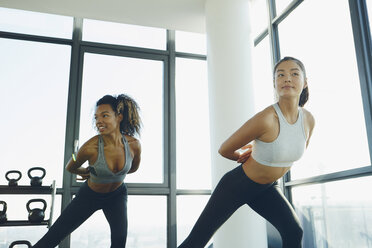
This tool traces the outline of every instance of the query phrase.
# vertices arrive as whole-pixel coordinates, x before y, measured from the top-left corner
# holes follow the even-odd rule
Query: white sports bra
[[[289,167],[293,165],[293,162],[299,160],[302,156],[306,147],[306,136],[304,128],[303,117],[303,111],[301,107],[298,108],[299,112],[297,120],[294,124],[289,124],[283,115],[277,102],[273,106],[279,118],[279,129],[280,129],[278,137],[272,142],[264,142],[257,139],[254,142],[251,155],[254,160],[261,164],[274,167]]]

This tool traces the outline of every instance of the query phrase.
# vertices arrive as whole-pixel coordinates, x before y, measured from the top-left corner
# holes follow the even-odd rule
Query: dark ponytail
[[[299,106],[302,107],[303,107],[308,100],[309,95],[309,91],[307,86],[306,89],[305,87],[301,93],[299,102]]]
[[[139,115],[139,107],[135,100],[128,96],[129,95],[121,94],[117,96],[106,95],[96,102],[96,106],[104,104],[109,104],[117,115],[121,114],[123,115],[123,119],[120,124],[120,132],[127,135],[132,136],[136,134],[140,135],[140,130],[142,125],[140,116]]]
[[[305,80],[306,78],[306,72],[304,64],[299,60],[293,57],[286,56],[277,62],[274,67],[274,70],[273,75],[275,80],[275,75],[277,68],[282,62],[290,60],[294,62],[299,66],[302,71],[304,75]],[[308,100],[309,96],[309,92],[308,87],[304,88],[300,95],[299,106],[302,107],[305,105]]]

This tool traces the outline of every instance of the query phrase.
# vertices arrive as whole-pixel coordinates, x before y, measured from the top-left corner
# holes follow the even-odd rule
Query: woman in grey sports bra
[[[70,172],[81,176],[85,181],[72,201],[63,211],[59,217],[49,230],[33,247],[36,248],[50,248],[55,247],[68,235],[72,232],[86,220],[96,211],[102,209],[103,212],[110,226],[111,234],[111,248],[122,248],[126,246],[127,230],[127,189],[123,181],[126,174],[135,172],[139,167],[141,155],[141,149],[140,142],[134,136],[140,132],[141,122],[138,112],[139,109],[137,103],[127,95],[122,94],[117,96],[106,95],[96,102],[95,121],[99,134],[88,140],[70,160],[66,165],[66,169]],[[88,160],[89,166],[86,168],[81,166]]]
[[[242,164],[224,175],[214,190],[207,204],[188,237],[178,248],[203,248],[217,230],[237,209],[246,204],[276,227],[280,234],[282,239],[283,248],[297,248],[301,247],[303,231],[295,212],[282,193],[276,181],[280,178],[289,170],[293,163],[301,157],[309,141],[314,125],[314,119],[310,112],[303,108],[308,98],[308,91],[306,75],[304,65],[297,59],[290,57],[285,57],[277,63],[274,69],[274,86],[279,99],[278,102],[268,107],[250,119],[220,146],[219,153],[224,157]],[[242,155],[238,151],[242,148],[249,148]],[[253,145],[245,145],[253,141]]]

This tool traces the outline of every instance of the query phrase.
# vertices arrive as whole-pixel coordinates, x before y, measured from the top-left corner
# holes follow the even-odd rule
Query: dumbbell
[[[20,171],[16,170],[12,170],[8,171],[5,175],[5,177],[8,181],[8,185],[11,186],[16,186],[18,185],[18,181],[21,179],[22,175],[22,173]],[[18,174],[18,178],[9,178],[9,174],[15,174],[13,173]]]
[[[32,199],[27,202],[26,207],[29,214],[28,217],[29,221],[33,223],[40,223],[44,220],[46,207],[47,207],[46,201],[43,199]],[[43,207],[42,209],[38,208],[30,209],[30,204],[35,202],[39,202],[43,203]]]
[[[0,212],[0,224],[5,223],[7,220],[7,213],[6,215],[7,209],[7,203],[4,201],[0,201],[0,205],[3,205],[3,209]]]
[[[31,186],[41,186],[42,184],[42,180],[45,176],[46,174],[46,170],[44,168],[40,167],[33,167],[28,170],[28,176],[31,180],[30,182]],[[33,176],[32,177],[31,172],[35,170],[39,170],[43,172],[42,176]]]
[[[23,244],[27,245],[28,248],[32,247],[31,243],[29,241],[25,240],[17,240],[19,241],[15,241],[10,244],[9,248],[12,248],[17,245],[21,245]]]

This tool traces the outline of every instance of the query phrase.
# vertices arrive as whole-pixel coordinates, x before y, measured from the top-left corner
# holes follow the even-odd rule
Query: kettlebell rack
[[[48,186],[24,186],[18,185],[20,186],[11,187],[8,185],[0,185],[0,195],[3,194],[18,194],[22,195],[31,194],[50,194],[51,196],[50,211],[49,219],[48,220],[44,220],[40,222],[35,223],[31,222],[28,220],[8,220],[4,223],[0,223],[0,227],[7,226],[34,226],[47,225],[49,229],[50,225],[51,226],[53,218],[54,200],[55,200],[56,188],[55,180],[53,180],[52,185]]]

